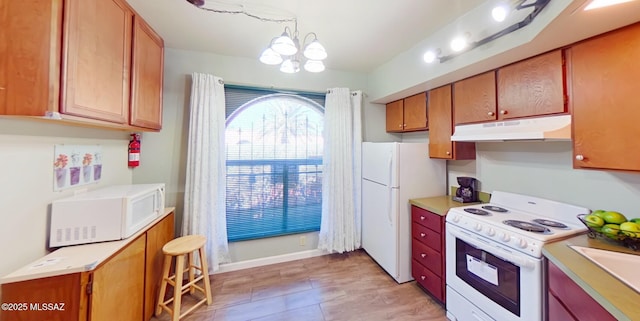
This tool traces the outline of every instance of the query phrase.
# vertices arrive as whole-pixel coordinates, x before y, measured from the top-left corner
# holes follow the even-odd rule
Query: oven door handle
[[[505,260],[513,263],[522,268],[535,268],[535,264],[529,260],[517,256],[501,248],[488,243],[473,236],[464,232],[449,228],[447,232],[456,237],[470,244],[479,249],[501,258]]]

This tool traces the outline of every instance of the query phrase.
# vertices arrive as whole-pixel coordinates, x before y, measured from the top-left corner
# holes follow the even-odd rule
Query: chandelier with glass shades
[[[327,53],[324,47],[318,40],[317,35],[313,32],[307,33],[303,39],[302,46],[299,40],[299,33],[297,27],[297,21],[295,21],[295,28],[293,34],[288,27],[285,27],[284,32],[278,37],[273,38],[270,43],[268,48],[263,51],[260,57],[260,62],[270,65],[280,65],[280,71],[287,73],[296,73],[300,71],[300,65],[305,58],[304,69],[310,72],[321,72],[325,70],[323,60],[327,57]]]
[[[207,0],[185,0],[194,6],[202,10],[215,13],[230,14],[240,14],[265,22],[274,22],[279,23],[294,22],[295,28],[293,33],[287,26],[281,36],[273,38],[270,43],[268,48],[263,51],[260,57],[260,61],[269,65],[280,65],[280,71],[288,73],[296,73],[300,71],[300,65],[305,58],[304,69],[310,72],[321,72],[325,70],[323,61],[327,56],[326,50],[318,40],[317,35],[312,32],[306,34],[301,45],[299,39],[299,35],[296,17],[276,18],[271,18],[249,12],[245,8],[247,4],[239,3],[228,3],[227,1]],[[229,9],[217,9],[211,6],[223,6],[227,8],[230,6],[236,6],[240,9],[235,10]]]

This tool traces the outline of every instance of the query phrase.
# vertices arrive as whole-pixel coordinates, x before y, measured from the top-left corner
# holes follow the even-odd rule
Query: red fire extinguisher
[[[135,133],[131,133],[132,138],[128,146],[128,166],[131,167],[135,167],[139,166],[140,154],[140,147],[139,134]]]

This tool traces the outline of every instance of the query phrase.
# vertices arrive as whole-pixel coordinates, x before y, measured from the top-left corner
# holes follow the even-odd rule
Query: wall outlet
[[[304,246],[306,243],[306,236],[300,236],[299,243],[300,246]]]

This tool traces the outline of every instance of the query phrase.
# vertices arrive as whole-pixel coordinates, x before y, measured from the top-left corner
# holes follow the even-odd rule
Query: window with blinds
[[[226,130],[226,185],[227,230],[229,242],[320,230],[322,194],[323,116],[324,95],[285,93],[258,89],[235,87],[225,87],[227,113]]]

